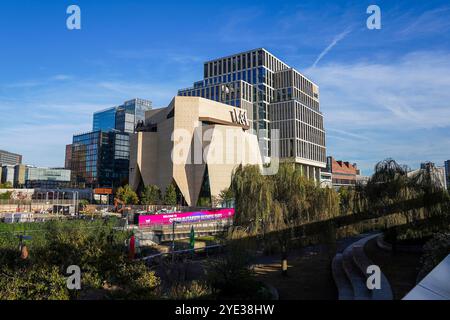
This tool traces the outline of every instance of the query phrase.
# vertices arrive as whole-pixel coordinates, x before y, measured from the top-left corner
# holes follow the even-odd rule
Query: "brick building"
[[[357,182],[357,177],[360,173],[360,170],[358,169],[356,164],[352,164],[348,161],[336,160],[332,157],[330,155],[327,159],[327,166],[326,170],[332,174],[332,186],[338,188],[343,186],[347,186],[354,187]]]

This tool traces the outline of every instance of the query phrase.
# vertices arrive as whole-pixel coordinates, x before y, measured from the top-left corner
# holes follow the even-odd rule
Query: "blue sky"
[[[71,142],[73,134],[90,130],[93,112],[138,96],[152,100],[155,106],[166,106],[179,88],[183,88],[202,78],[202,61],[258,47],[265,48],[312,79],[320,86],[322,111],[325,117],[328,154],[358,164],[368,175],[377,161],[390,157],[415,168],[423,161],[429,160],[441,165],[450,155],[450,4],[446,1],[233,1],[113,1],[56,0],[38,1],[13,0],[0,3],[0,148],[23,154],[25,163],[42,166],[62,166],[64,162],[64,146]],[[82,30],[69,31],[66,27],[66,8],[73,3],[81,6]],[[379,4],[382,14],[382,30],[366,29],[366,8],[371,4]]]

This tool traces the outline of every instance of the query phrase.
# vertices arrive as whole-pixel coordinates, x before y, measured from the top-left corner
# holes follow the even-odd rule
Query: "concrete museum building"
[[[199,199],[212,199],[219,195],[221,191],[229,187],[233,170],[240,164],[255,164],[262,165],[262,157],[259,147],[257,136],[251,132],[251,123],[248,118],[247,110],[212,100],[199,97],[177,96],[171,102],[168,107],[146,111],[144,122],[139,123],[135,133],[130,135],[130,170],[129,174],[130,184],[134,190],[140,191],[146,185],[157,185],[163,193],[170,184],[174,184],[180,197],[179,202],[189,206],[199,205]]]

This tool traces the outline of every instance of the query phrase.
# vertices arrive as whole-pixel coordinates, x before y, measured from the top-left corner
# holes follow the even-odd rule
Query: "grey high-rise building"
[[[2,150],[0,150],[0,165],[9,165],[14,166],[22,163],[22,155],[17,154]]]
[[[194,83],[193,87],[179,90],[178,95],[183,96],[198,96],[246,109],[249,116],[250,123],[262,142],[262,150],[265,156],[270,157],[275,153],[270,150],[270,129],[279,129],[280,155],[282,161],[290,161],[301,167],[305,175],[317,181],[320,181],[320,169],[326,167],[326,158],[325,135],[323,120],[323,115],[320,110],[319,95],[319,87],[299,72],[285,63],[263,48],[260,48],[205,62],[204,67],[204,79]]]
[[[145,117],[145,112],[152,109],[152,101],[141,99],[133,99],[123,103],[122,105],[95,112],[93,116],[93,131],[103,131],[105,132],[117,130],[121,132],[133,133],[137,125],[140,121],[144,121]]]

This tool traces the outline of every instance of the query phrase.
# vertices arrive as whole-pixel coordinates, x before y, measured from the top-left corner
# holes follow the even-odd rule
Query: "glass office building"
[[[262,151],[267,158],[273,155],[270,149],[270,129],[279,129],[280,158],[284,161],[291,161],[299,165],[305,174],[317,181],[320,181],[320,169],[326,167],[325,131],[323,125],[323,115],[320,111],[319,98],[319,87],[299,72],[288,65],[263,48],[260,48],[205,62],[204,67],[204,79],[194,83],[193,87],[179,90],[178,95],[183,96],[198,96],[246,109],[253,128],[262,143]]]
[[[25,184],[26,188],[37,188],[48,189],[65,188],[70,186],[71,175],[71,171],[66,169],[60,168],[47,168],[29,167],[25,167]]]
[[[127,183],[128,179],[129,155],[129,133],[94,131],[87,133],[73,136],[71,166],[72,182],[79,186],[93,188],[110,187],[114,188]]]
[[[129,134],[135,132],[137,124],[145,119],[145,112],[152,109],[152,102],[144,99],[133,99],[123,103],[122,105],[110,108],[94,113],[93,118],[93,131],[75,136],[69,153],[66,149],[66,158],[70,158],[71,179],[73,184],[90,188],[116,188],[128,182],[129,159]]]
[[[152,109],[152,102],[148,100],[137,98],[139,99],[134,99],[124,102],[124,105],[119,106],[118,110],[116,114],[116,129],[123,132],[133,133],[138,123],[145,121],[145,112]]]
[[[110,131],[115,129],[115,122],[117,107],[113,107],[101,111],[95,112],[93,116],[93,131]]]
[[[93,118],[93,131],[104,131],[106,132],[116,130],[123,132],[133,133],[138,123],[145,119],[145,112],[152,109],[152,102],[144,99],[133,99],[123,103],[122,105],[110,108],[94,113]]]

